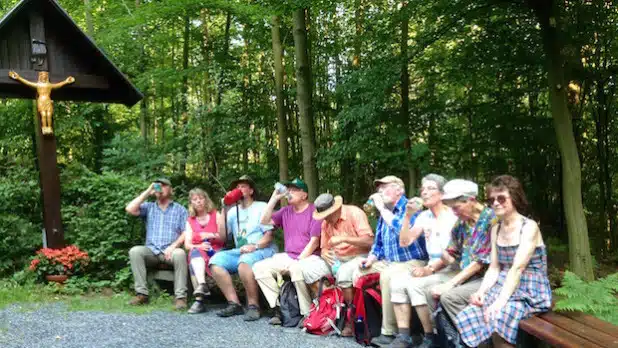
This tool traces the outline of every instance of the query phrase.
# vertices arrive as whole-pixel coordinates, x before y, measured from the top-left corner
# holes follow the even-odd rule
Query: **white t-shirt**
[[[441,258],[442,253],[447,247],[450,241],[451,236],[451,232],[455,224],[458,219],[451,209],[449,208],[440,213],[438,218],[435,217],[431,210],[424,210],[417,218],[414,225],[422,228],[426,243],[426,248],[429,256],[430,262]]]

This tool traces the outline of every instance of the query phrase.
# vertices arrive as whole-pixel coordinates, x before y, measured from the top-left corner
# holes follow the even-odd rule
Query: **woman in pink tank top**
[[[224,247],[225,232],[221,214],[218,213],[207,193],[201,189],[197,188],[190,191],[189,196],[189,217],[186,224],[185,231],[185,247],[188,252],[188,260],[191,272],[196,278],[198,285],[195,290],[194,294],[196,301],[188,312],[193,313],[198,313],[203,312],[205,308],[202,302],[203,298],[211,294],[206,283],[206,274],[211,275],[210,269],[207,267],[210,257],[216,252],[220,250]]]

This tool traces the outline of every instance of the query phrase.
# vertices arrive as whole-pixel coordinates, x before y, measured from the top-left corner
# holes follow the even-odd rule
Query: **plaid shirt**
[[[406,205],[408,201],[404,194],[396,204],[393,210],[394,217],[390,226],[380,217],[377,223],[374,243],[370,253],[376,256],[378,260],[385,260],[391,262],[403,262],[415,259],[422,260],[428,260],[428,255],[426,249],[424,238],[417,238],[417,240],[407,247],[400,247],[399,239],[399,235],[405,215]],[[413,225],[418,213],[411,218],[409,223]]]
[[[172,243],[176,240],[184,230],[188,216],[187,210],[181,205],[175,202],[171,202],[164,212],[156,202],[147,202],[140,205],[140,217],[145,220],[146,226],[146,246],[156,255],[160,254]]]

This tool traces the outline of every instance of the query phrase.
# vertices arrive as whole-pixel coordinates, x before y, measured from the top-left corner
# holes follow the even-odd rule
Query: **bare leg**
[[[431,314],[428,305],[418,305],[420,306],[415,306],[415,309],[417,313],[424,330],[425,333],[433,333],[433,329],[431,319]],[[408,323],[409,321],[409,316],[408,318]]]
[[[316,281],[316,282],[309,284],[308,284],[312,294],[312,298],[317,298],[319,289],[319,281]]]
[[[251,266],[245,263],[240,263],[238,268],[240,278],[244,286],[247,297],[247,305],[252,305],[259,306],[259,293],[257,281],[255,279]]]
[[[492,339],[494,347],[497,348],[511,348],[516,346],[512,345],[505,340],[501,336],[496,333],[493,333],[492,335]]]
[[[233,285],[231,275],[223,268],[215,265],[211,265],[211,271],[214,278],[218,286],[227,300],[235,303],[239,303],[239,300]]]
[[[393,306],[398,328],[409,329],[411,310],[410,304],[407,303],[397,304],[394,303]]]
[[[205,277],[205,267],[206,267],[204,259],[201,257],[196,257],[191,259],[191,266],[193,269],[198,284],[203,284],[206,282]]]
[[[344,288],[342,289],[343,293],[344,301],[349,304],[350,304],[353,302],[354,296],[354,288],[352,287],[348,287],[350,288]]]

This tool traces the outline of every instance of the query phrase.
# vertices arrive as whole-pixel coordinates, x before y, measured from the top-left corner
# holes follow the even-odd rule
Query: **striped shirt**
[[[393,211],[394,217],[390,226],[380,217],[377,223],[374,243],[370,253],[376,256],[378,260],[383,260],[393,262],[403,262],[415,259],[420,260],[428,260],[428,255],[426,249],[424,238],[419,238],[407,247],[400,247],[399,240],[399,236],[405,216],[406,205],[409,200],[403,195],[395,205]],[[418,214],[417,212],[407,223],[413,225]]]
[[[164,212],[156,202],[145,202],[140,205],[140,217],[146,222],[146,246],[156,255],[160,254],[172,243],[176,240],[184,230],[188,215],[187,210],[181,205],[175,202],[170,202]]]

